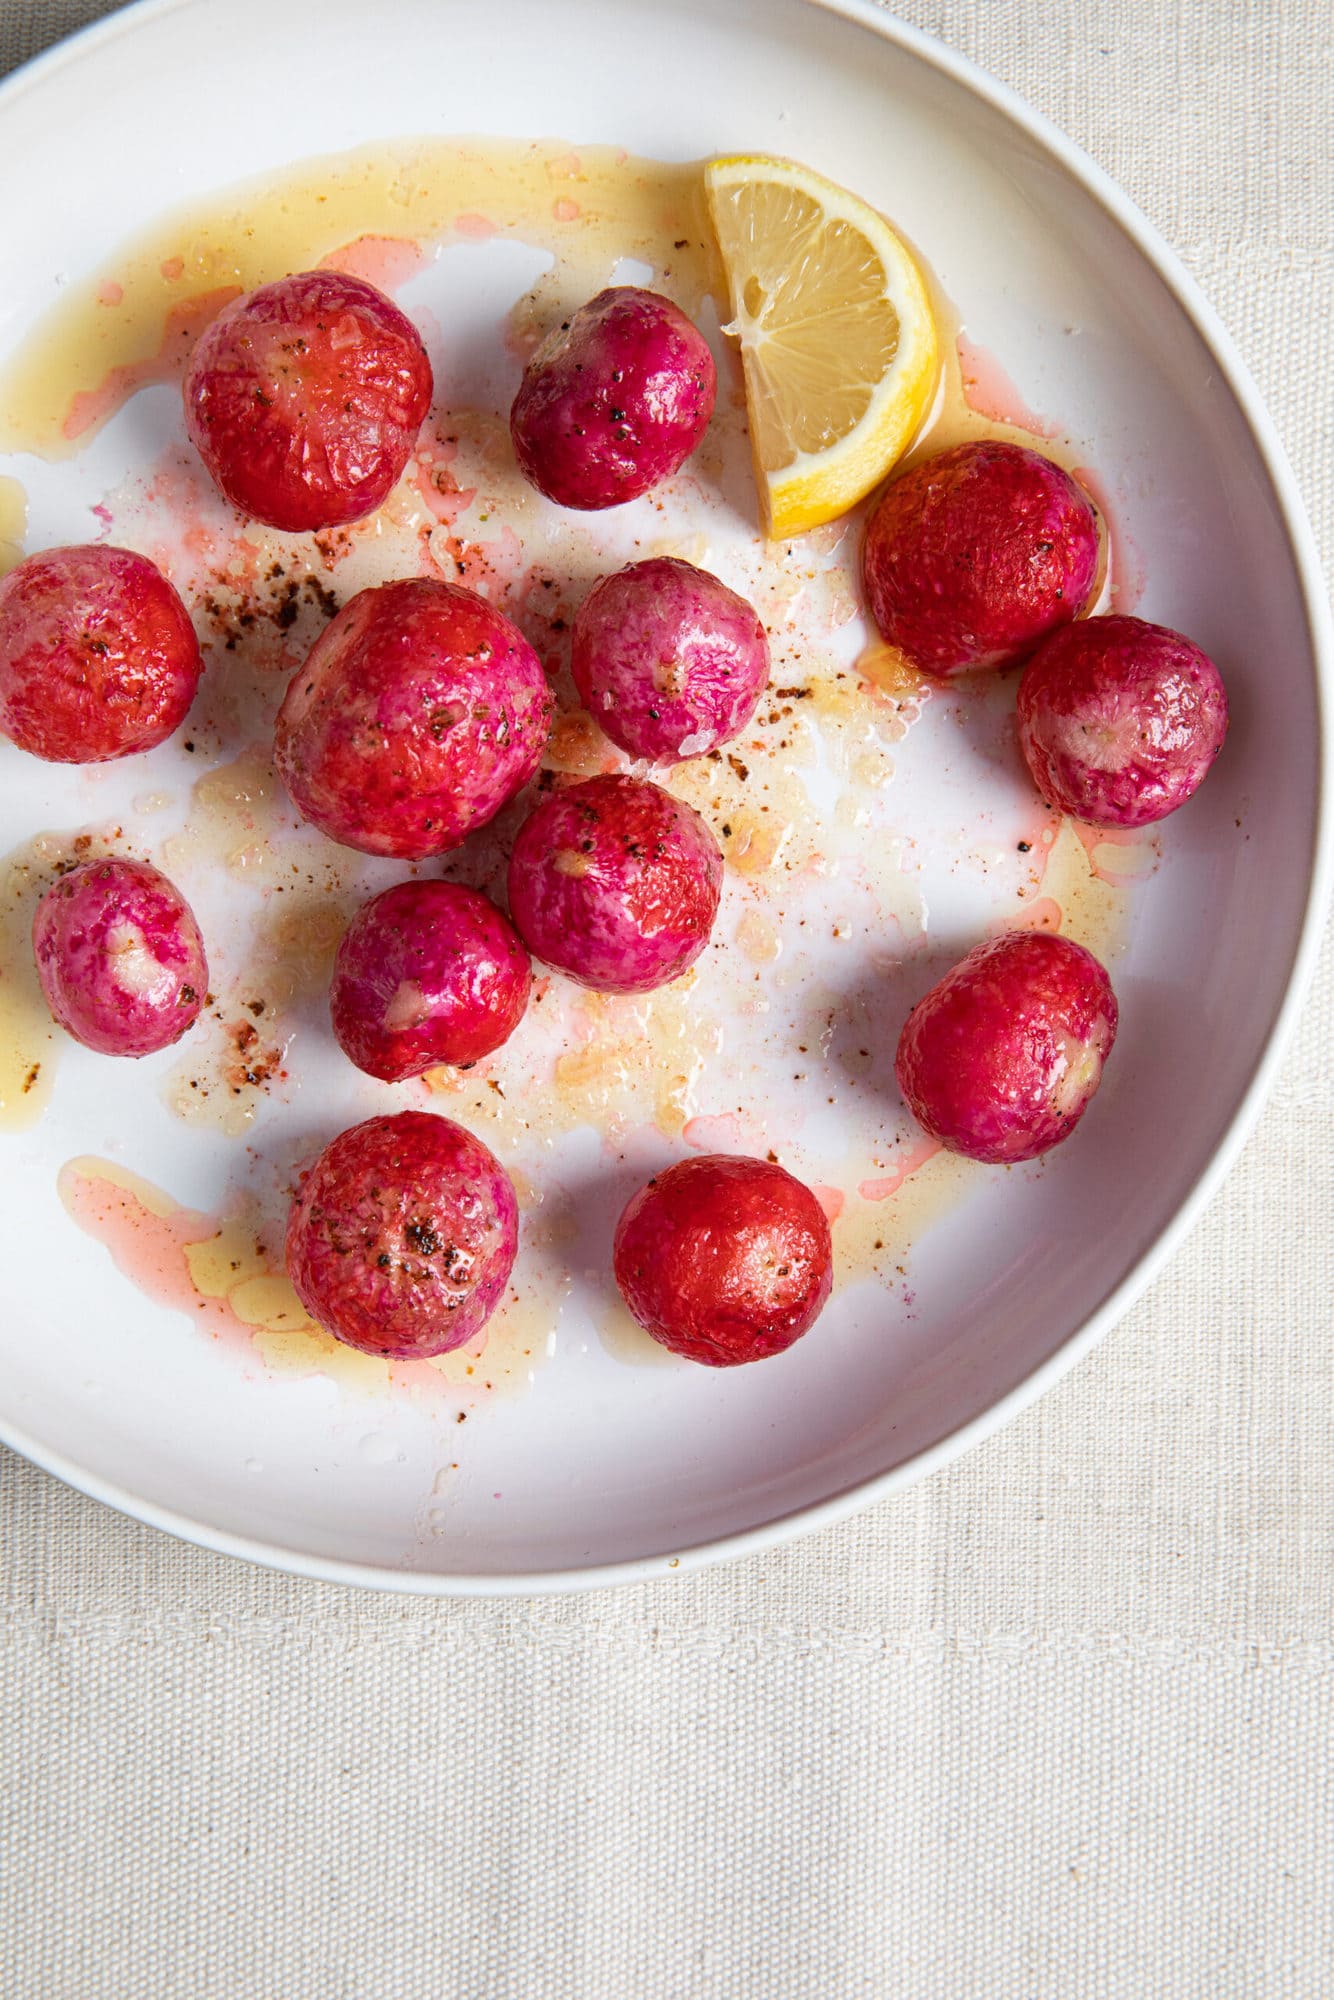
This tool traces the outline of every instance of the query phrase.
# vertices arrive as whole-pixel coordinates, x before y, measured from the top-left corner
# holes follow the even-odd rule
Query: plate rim
[[[985,1410],[901,1463],[750,1528],[666,1552],[581,1567],[476,1574],[380,1566],[318,1556],[229,1531],[142,1498],[54,1451],[0,1414],[0,1442],[87,1497],[189,1544],[310,1580],[412,1595],[479,1598],[568,1593],[672,1577],[767,1550],[841,1521],[952,1462],[1033,1404],[1110,1332],[1176,1254],[1231,1171],[1264,1106],[1312,986],[1334,875],[1334,817],[1330,799],[1334,756],[1334,623],[1326,595],[1320,554],[1287,453],[1241,352],[1215,309],[1164,236],[1104,169],[1020,93],[952,47],[871,0],[796,0],[801,7],[845,21],[914,56],[997,111],[1041,146],[1103,209],[1164,284],[1219,366],[1265,470],[1297,571],[1314,667],[1318,731],[1315,816],[1305,906],[1282,995],[1251,1078],[1212,1153],[1169,1220],[1119,1281],[1053,1352]],[[68,65],[96,56],[100,45],[138,31],[160,17],[210,5],[212,0],[134,0],[40,52],[0,82],[0,121],[16,98]],[[746,10],[746,0],[720,0],[734,16]]]

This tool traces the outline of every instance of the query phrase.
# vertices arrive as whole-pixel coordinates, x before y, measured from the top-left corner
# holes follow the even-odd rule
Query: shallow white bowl
[[[0,91],[0,175],[42,195],[9,207],[0,252],[0,350],[8,350],[55,291],[163,211],[228,181],[375,138],[470,131],[604,140],[667,159],[760,148],[802,158],[889,211],[925,250],[955,303],[1037,406],[1078,414],[1083,437],[1151,571],[1141,611],[1188,631],[1223,662],[1233,702],[1232,738],[1209,785],[1167,831],[1165,864],[1138,896],[1117,979],[1124,1025],[1095,1121],[1043,1170],[992,1176],[926,1237],[912,1263],[915,1318],[848,1321],[761,1370],[625,1369],[572,1329],[531,1393],[477,1416],[444,1533],[422,1526],[441,1443],[420,1409],[359,1411],[304,1386],[224,1373],[210,1347],[110,1274],[103,1251],[71,1231],[53,1194],[56,1168],[127,1103],[90,1061],[36,1132],[0,1141],[7,1186],[0,1286],[0,1435],[64,1479],[148,1521],[215,1547],[314,1575],[424,1592],[578,1587],[742,1552],[835,1518],[940,1464],[1024,1406],[1106,1331],[1174,1249],[1229,1166],[1257,1110],[1310,971],[1326,879],[1322,802],[1329,646],[1317,568],[1293,481],[1243,365],[1184,272],[1134,209],[1078,151],[1002,87],[871,6],[749,0],[496,0],[486,9],[437,1],[146,0],[34,64]],[[147,1118],[140,1169],[166,1181],[186,1142]],[[6,848],[32,828],[32,797],[0,805]]]

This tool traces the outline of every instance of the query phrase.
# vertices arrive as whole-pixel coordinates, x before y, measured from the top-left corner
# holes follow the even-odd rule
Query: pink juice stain
[[[1061,904],[1047,895],[1023,906],[1019,912],[1000,921],[994,928],[997,935],[1014,930],[1036,930],[1059,931],[1065,918]]]
[[[197,338],[225,305],[242,294],[239,285],[222,286],[175,304],[167,313],[158,351],[142,360],[111,368],[94,388],[74,394],[62,424],[62,434],[72,442],[96,430],[139,390],[160,383],[182,380]],[[404,238],[366,234],[334,250],[321,260],[321,266],[358,276],[390,292],[425,266],[426,254],[418,243]],[[112,311],[124,303],[124,289],[111,279],[98,286],[97,302]],[[480,216],[458,218],[460,233],[475,236],[495,234],[494,226]],[[175,256],[160,263],[160,274],[170,283],[184,275],[184,259]]]
[[[153,384],[182,380],[195,343],[207,325],[225,305],[241,294],[239,286],[223,286],[173,306],[166,317],[162,339],[155,353],[139,361],[112,367],[93,389],[78,391],[72,398],[61,427],[63,436],[72,442],[100,428],[132,395]]]
[[[1086,853],[1091,875],[1115,889],[1130,888],[1141,882],[1157,863],[1160,851],[1149,829],[1099,828],[1071,820],[1071,828]],[[1123,868],[1116,865],[1117,851],[1126,851],[1126,864]],[[1153,857],[1147,870],[1138,859],[1147,853]]]
[[[838,1220],[846,1206],[846,1198],[842,1190],[834,1186],[826,1184],[812,1184],[811,1189],[831,1225]]]
[[[864,1200],[877,1202],[887,1200],[897,1193],[907,1180],[925,1166],[943,1149],[938,1140],[923,1136],[898,1155],[887,1175],[859,1182],[858,1192]]]
[[[251,1350],[251,1331],[237,1318],[226,1299],[205,1298],[191,1280],[186,1254],[190,1247],[208,1242],[220,1233],[221,1218],[184,1207],[129,1176],[115,1180],[81,1170],[79,1162],[71,1162],[61,1169],[57,1184],[61,1202],[78,1227],[109,1251],[114,1266],[151,1300],[185,1314],[236,1355]]]
[[[424,268],[428,260],[422,245],[413,239],[375,234],[365,234],[327,254],[320,262],[320,268],[332,269],[361,279],[386,292],[392,292]]]
[[[499,607],[506,604],[516,588],[524,567],[523,548],[515,531],[505,524],[494,538],[486,540],[465,538],[437,529],[423,535],[421,543],[421,569],[423,574],[466,587]]]
[[[232,1292],[242,1306],[256,1284],[286,1283],[282,1228],[268,1227],[242,1207],[212,1214],[189,1209],[147,1182],[107,1163],[83,1159],[68,1162],[58,1177],[58,1195],[74,1223],[109,1251],[114,1266],[150,1299],[186,1316],[248,1373],[258,1369],[266,1374],[305,1377],[346,1374],[350,1379],[378,1366],[386,1387],[408,1393],[418,1402],[458,1404],[460,1390],[428,1361],[380,1360],[361,1356],[311,1324],[292,1293],[287,1317],[309,1350],[301,1361],[270,1368],[258,1342],[285,1330],[272,1314],[255,1325],[233,1308]],[[189,1252],[218,1244],[227,1236],[235,1238],[236,1279],[218,1292],[201,1290],[192,1273]],[[488,1390],[485,1361],[470,1345],[462,1357],[471,1390]]]
[[[478,488],[461,488],[450,468],[450,462],[457,457],[458,447],[442,440],[423,447],[412,461],[410,476],[417,493],[436,523],[450,527],[476,500]]]
[[[486,241],[498,234],[498,225],[484,215],[474,212],[465,212],[455,216],[453,225],[456,235],[465,240]]]
[[[236,531],[234,518],[220,509],[217,497],[199,462],[185,457],[178,447],[169,447],[150,469],[142,489],[144,499],[170,526],[169,534],[154,542],[145,552],[180,589],[205,591],[225,575],[229,587],[241,591],[257,582],[261,553],[257,543]],[[115,527],[110,512],[106,513],[107,528]]]
[[[699,1153],[757,1153],[762,1156],[768,1141],[758,1125],[740,1112],[719,1114],[703,1114],[693,1117],[685,1123],[681,1136],[685,1145]]]
[[[986,420],[1017,427],[1045,440],[1061,435],[1061,426],[1034,411],[1026,402],[1008,374],[991,352],[960,332],[956,341],[964,399],[969,409]]]

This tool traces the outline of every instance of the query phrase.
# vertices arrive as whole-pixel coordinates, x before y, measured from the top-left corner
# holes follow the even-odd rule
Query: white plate
[[[378,1095],[327,1051],[315,997],[294,1010],[293,1088],[265,1102],[244,1146],[173,1116],[161,1094],[180,1052],[136,1066],[65,1049],[47,1115],[28,1132],[0,1136],[6,1188],[0,1285],[0,1432],[20,1450],[95,1496],[206,1544],[315,1575],[421,1591],[517,1590],[629,1578],[752,1547],[833,1518],[940,1463],[1022,1406],[1104,1333],[1180,1240],[1249,1128],[1310,969],[1326,873],[1320,826],[1325,618],[1308,531],[1269,423],[1229,342],[1167,250],[1097,170],[1008,92],[870,6],[746,0],[497,0],[485,9],[435,1],[147,0],[34,65],[0,92],[0,170],[42,198],[10,205],[0,255],[0,351],[8,353],[50,301],[168,209],[309,155],[428,133],[554,134],[677,161],[746,147],[796,155],[885,208],[922,248],[969,329],[1097,470],[1147,578],[1139,610],[1192,633],[1224,666],[1234,710],[1227,752],[1197,801],[1161,831],[1162,865],[1130,896],[1113,963],[1123,1028],[1103,1092],[1078,1137],[1041,1167],[970,1178],[956,1200],[884,1203],[906,1273],[847,1287],[811,1338],[780,1360],[725,1375],[645,1358],[606,1333],[609,1222],[640,1173],[685,1148],[639,1129],[617,1153],[586,1132],[547,1152],[558,1220],[529,1280],[571,1267],[550,1357],[531,1302],[496,1346],[497,1395],[466,1379],[435,1398],[311,1368],[283,1373],[139,1292],[60,1206],[56,1174],[73,1154],[106,1155],[201,1209],[216,1205],[244,1162],[262,1190],[340,1124],[413,1093]],[[913,909],[886,926],[884,867],[863,895],[851,874],[829,887],[830,936],[784,960],[802,973],[765,1020],[737,1012],[737,954],[721,953],[691,1002],[702,1018],[728,1013],[724,1050],[695,1076],[692,1111],[746,1113],[731,1140],[760,1131],[815,1180],[896,1149],[903,1118],[888,1079],[898,1021],[933,969],[1014,903],[1017,841],[1033,809],[1005,731],[1003,690],[970,713],[936,702],[899,745],[877,825],[899,841]],[[165,840],[190,775],[178,744],[126,772],[55,771],[0,751],[0,846],[120,815],[140,850]],[[453,253],[414,282],[413,302],[443,326],[446,360],[499,400],[516,364],[493,351],[496,317],[539,267]],[[166,392],[137,399],[87,454],[61,469],[10,463],[34,494],[33,544],[92,533],[87,506],[168,440],[176,416]],[[188,885],[226,949],[240,951],[246,904],[195,855]],[[723,501],[706,509],[710,559],[748,579],[749,526]],[[814,1029],[802,1083],[784,1066],[803,1003]],[[536,1103],[552,1051],[534,1029],[525,1075]],[[672,500],[665,533],[688,535],[689,485]],[[733,881],[724,935],[734,937],[750,889]],[[929,904],[929,951],[915,932],[918,892]],[[173,799],[156,821],[139,809],[154,789]],[[830,1074],[834,1115],[810,1109]],[[830,646],[850,658],[857,632],[846,625]],[[868,1088],[855,1048],[875,1037]],[[832,1043],[819,1049],[822,1010],[833,1005]]]

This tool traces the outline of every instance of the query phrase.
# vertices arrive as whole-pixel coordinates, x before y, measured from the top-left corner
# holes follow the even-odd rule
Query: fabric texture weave
[[[1136,1311],[1042,1403],[957,1464],[850,1521],[785,1549],[667,1584],[513,1603],[416,1601],[309,1584],[190,1549],[89,1502],[0,1452],[0,1993],[18,2000],[900,2000],[1320,2000],[1334,1988],[1334,957],[1331,951],[1260,1130],[1193,1236]],[[905,0],[900,11],[1009,81],[1090,151],[1158,223],[1234,331],[1287,442],[1328,563],[1334,556],[1334,11],[1327,0],[1100,0],[1059,8],[1021,0]],[[0,0],[0,69],[105,10],[73,0]]]

